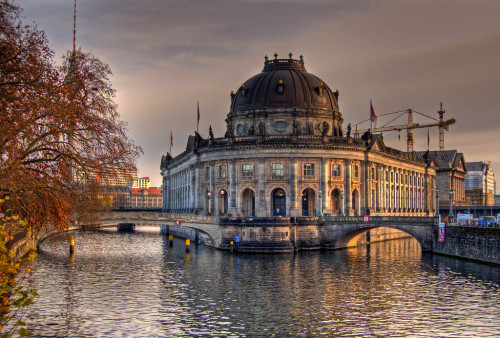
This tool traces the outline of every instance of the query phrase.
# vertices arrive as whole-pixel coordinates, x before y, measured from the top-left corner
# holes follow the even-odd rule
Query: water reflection
[[[28,325],[34,336],[101,336],[159,337],[208,335],[221,336],[359,335],[500,336],[499,310],[499,268],[437,256],[422,255],[417,240],[408,239],[374,244],[346,250],[273,255],[233,254],[214,250],[192,244],[190,253],[186,254],[184,240],[175,239],[173,247],[169,246],[168,239],[153,232],[120,233],[108,232],[75,234],[76,253],[73,259],[69,258],[67,237],[44,242],[29,283],[41,293],[27,315]]]

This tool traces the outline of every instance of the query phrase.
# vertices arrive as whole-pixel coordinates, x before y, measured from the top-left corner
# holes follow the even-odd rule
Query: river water
[[[192,245],[190,253],[186,254],[184,241],[176,238],[171,248],[166,237],[151,228],[140,228],[134,233],[119,233],[115,231],[75,233],[75,255],[70,257],[67,237],[53,238],[43,242],[27,286],[37,289],[39,294],[24,318],[33,337],[103,337],[252,336],[411,336],[500,337],[500,268],[451,258],[422,254],[418,242],[413,239],[398,240],[345,250],[266,255],[252,254],[238,254]]]

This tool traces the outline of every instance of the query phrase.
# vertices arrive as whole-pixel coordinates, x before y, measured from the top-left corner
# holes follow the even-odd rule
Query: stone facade
[[[450,202],[450,196],[454,206],[466,205],[465,184],[465,177],[467,173],[467,169],[464,155],[456,150],[447,150],[445,151],[432,151],[428,152],[424,151],[413,153],[422,157],[429,156],[431,160],[435,158],[439,166],[436,175],[436,186],[439,191],[439,206],[449,206]]]
[[[222,216],[267,217],[288,217],[325,215],[388,215],[427,216],[435,214],[435,189],[437,161],[386,147],[381,135],[373,135],[368,132],[360,138],[352,138],[350,124],[345,131],[342,127],[343,119],[338,107],[338,91],[332,92],[326,84],[315,76],[305,71],[303,60],[276,59],[266,61],[263,72],[246,81],[235,93],[231,93],[231,109],[226,119],[227,129],[224,137],[215,138],[210,127],[209,138],[205,139],[198,134],[189,137],[186,151],[174,158],[169,154],[162,157],[161,168],[163,179],[163,208],[165,212],[175,212]]]

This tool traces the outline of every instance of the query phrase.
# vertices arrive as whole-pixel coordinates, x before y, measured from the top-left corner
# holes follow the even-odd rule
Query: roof
[[[468,168],[466,165],[465,159],[463,153],[460,153],[455,150],[444,150],[442,151],[416,151],[412,153],[420,157],[430,156],[428,157],[432,158],[436,158],[439,165],[439,170],[460,170],[467,173]]]
[[[135,195],[141,195],[145,189],[146,191],[147,189],[147,194],[150,195],[162,195],[162,188],[158,188],[154,187],[156,188],[129,188],[129,190],[130,194]]]
[[[337,99],[338,93],[334,93],[323,81],[316,76],[306,71],[303,60],[296,60],[291,58],[289,59],[274,59],[270,60],[266,59],[263,71],[244,82],[232,97],[231,112],[236,113],[240,111],[252,111],[257,110],[257,113],[262,113],[261,110],[277,108],[284,109],[288,108],[293,109],[317,109],[327,111],[339,111]]]
[[[486,165],[484,162],[480,161],[481,162],[471,162],[467,163],[467,170],[470,171],[483,171],[483,166]]]

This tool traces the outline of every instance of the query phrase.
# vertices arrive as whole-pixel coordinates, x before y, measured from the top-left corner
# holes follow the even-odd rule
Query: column
[[[289,164],[289,185],[290,185],[289,189],[290,193],[289,195],[290,203],[290,211],[289,213],[290,217],[295,217],[299,216],[298,202],[297,201],[298,195],[297,188],[298,188],[297,159],[292,157],[291,156]]]
[[[229,194],[228,199],[229,197],[228,206],[228,215],[236,216],[237,214],[236,203],[236,170],[235,160],[233,159],[229,161],[229,169],[228,167],[229,175]]]
[[[214,161],[210,161],[209,174],[209,186],[210,198],[209,205],[210,209],[209,210],[211,215],[218,215],[215,213],[216,199],[217,197],[215,191],[215,185],[214,170],[215,172],[214,165]]]
[[[318,205],[318,207],[322,208],[317,210],[323,215],[325,211],[328,213],[330,209],[327,205],[326,201],[330,199],[327,198],[328,193],[327,189],[326,184],[328,177],[328,167],[326,163],[328,161],[322,157],[320,160],[320,185],[319,185],[321,192],[322,190],[320,205]]]
[[[344,200],[344,213],[346,216],[350,216],[352,207],[351,203],[352,199],[351,182],[351,160],[345,160],[344,163],[344,179],[345,183]]]
[[[256,215],[259,217],[266,217],[266,208],[265,201],[266,203],[265,192],[265,158],[258,158],[258,178],[256,202]]]
[[[372,183],[371,172],[372,162],[368,161],[364,161],[364,183],[362,180],[361,184],[364,185],[364,189],[365,193],[363,197],[364,207],[365,209],[363,215],[366,215],[373,207],[372,202],[373,204],[372,197]]]
[[[198,214],[201,206],[200,205],[200,189],[201,183],[200,170],[200,166],[198,163],[195,167],[194,172],[194,182],[195,180],[194,189],[194,209],[196,214]]]

